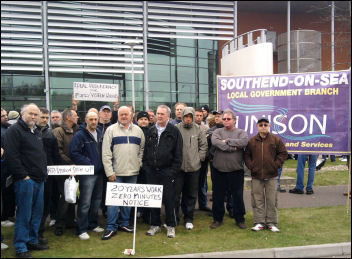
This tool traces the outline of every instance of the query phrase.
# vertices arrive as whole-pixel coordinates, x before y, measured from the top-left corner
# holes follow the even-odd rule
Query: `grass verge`
[[[209,228],[212,219],[206,212],[196,211],[193,231],[188,231],[181,225],[176,228],[176,238],[172,239],[167,238],[165,228],[161,233],[151,237],[144,235],[150,226],[141,223],[137,223],[136,246],[136,257],[145,257],[206,252],[214,252],[281,247],[346,242],[351,242],[351,216],[346,214],[346,206],[336,206],[332,207],[279,209],[279,223],[280,233],[273,233],[268,230],[254,232],[249,229],[243,230],[236,227],[234,220],[225,215],[224,225],[217,229],[213,230]],[[122,254],[124,248],[132,248],[133,234],[121,232],[110,240],[101,241],[101,234],[90,232],[91,240],[83,241],[79,240],[73,229],[66,230],[63,236],[57,238],[53,233],[53,228],[49,228],[45,235],[49,240],[50,250],[32,252],[32,257],[51,258],[86,258],[129,257]],[[15,251],[12,243],[14,227],[2,229],[6,242],[11,248],[1,252],[1,258],[15,257]],[[249,211],[245,217],[249,228],[253,224],[253,213]],[[105,219],[101,218],[102,227]]]

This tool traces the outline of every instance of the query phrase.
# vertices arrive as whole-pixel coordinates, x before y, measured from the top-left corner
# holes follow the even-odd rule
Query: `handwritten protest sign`
[[[48,175],[94,175],[94,166],[87,166],[69,165],[58,165],[54,166],[47,166],[47,169]]]
[[[93,101],[115,102],[118,98],[118,93],[119,85],[117,84],[108,84],[98,83],[78,82],[74,82],[73,85],[73,89],[74,99],[78,100]]]
[[[161,208],[162,202],[163,186],[161,185],[137,184],[117,183],[107,182],[106,201],[105,205],[112,206],[125,206],[142,207],[146,207]]]

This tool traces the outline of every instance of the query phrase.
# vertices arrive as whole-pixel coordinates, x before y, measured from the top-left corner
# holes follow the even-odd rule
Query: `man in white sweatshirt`
[[[118,122],[108,127],[104,135],[102,151],[102,158],[105,172],[109,182],[128,183],[136,183],[140,168],[142,163],[145,141],[144,133],[138,126],[131,123],[132,115],[131,109],[126,106],[121,106],[118,111]],[[131,207],[108,206],[108,220],[106,230],[102,237],[102,240],[107,240],[116,234],[118,229],[127,232],[132,233],[134,228],[129,226],[129,222]],[[118,222],[119,209],[121,210]]]

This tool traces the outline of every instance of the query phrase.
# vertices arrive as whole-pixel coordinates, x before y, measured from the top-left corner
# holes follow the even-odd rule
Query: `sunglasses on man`
[[[262,123],[257,125],[260,127],[266,127],[270,124]]]

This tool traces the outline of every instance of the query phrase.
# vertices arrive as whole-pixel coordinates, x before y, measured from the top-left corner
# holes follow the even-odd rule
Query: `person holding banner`
[[[100,233],[105,230],[98,226],[98,212],[102,198],[103,182],[103,172],[102,155],[101,151],[102,147],[102,133],[98,127],[98,115],[94,112],[90,112],[86,114],[85,121],[74,136],[70,144],[70,156],[75,165],[94,165],[94,175],[79,175],[79,186],[80,194],[78,202],[77,215],[78,235],[81,240],[88,240],[90,237],[87,232],[89,228],[94,232]]]
[[[102,153],[104,169],[109,182],[128,183],[137,183],[137,176],[142,165],[143,152],[144,152],[145,139],[143,131],[136,125],[132,124],[132,112],[130,108],[126,106],[123,106],[118,109],[118,122],[107,128],[104,136]],[[107,206],[108,221],[107,223],[106,230],[102,237],[102,240],[107,240],[116,235],[118,229],[129,233],[133,233],[133,227],[129,226],[129,222],[131,207]],[[118,220],[119,210],[120,208],[120,217]]]
[[[245,164],[251,171],[252,180],[251,185],[251,193],[254,218],[254,227],[250,228],[254,231],[259,231],[267,228],[274,232],[280,232],[277,226],[278,222],[277,191],[278,180],[278,171],[283,165],[288,156],[286,148],[282,140],[278,136],[274,135],[269,132],[270,124],[268,119],[263,117],[257,121],[258,134],[251,138],[245,150]]]
[[[47,177],[47,161],[40,130],[35,125],[38,119],[40,111],[36,104],[31,103],[23,106],[21,110],[21,118],[12,126],[7,131],[4,136],[4,145],[6,152],[5,160],[9,170],[14,179],[14,187],[17,207],[16,212],[16,218],[14,238],[14,245],[16,252],[16,257],[23,258],[32,258],[28,250],[41,250],[50,249],[47,245],[38,242],[38,233],[43,213],[43,205],[44,183]]]
[[[214,222],[209,226],[213,229],[220,227],[223,223],[223,218],[225,213],[224,202],[226,191],[229,188],[232,195],[233,211],[237,226],[242,229],[246,229],[244,214],[245,216],[245,207],[243,199],[244,174],[243,159],[244,148],[248,145],[248,136],[245,130],[235,128],[236,120],[234,112],[230,109],[226,109],[223,114],[222,117],[224,128],[216,129],[214,132],[211,139],[213,147],[215,147],[215,151],[213,161],[213,171],[212,175],[213,185],[213,209],[212,207]]]
[[[182,136],[178,128],[169,122],[171,110],[167,105],[159,105],[157,109],[157,121],[155,125],[150,128],[147,135],[145,153],[143,160],[143,169],[146,173],[147,181],[148,184],[152,184],[163,185],[163,196],[162,200],[165,205],[167,237],[174,238],[175,236],[176,217],[175,212],[175,201],[176,197],[175,188],[175,178],[181,167],[182,163],[183,143]],[[160,208],[151,208],[151,227],[145,234],[151,236],[161,232],[161,227]]]
[[[70,149],[70,144],[74,135],[78,129],[77,123],[78,119],[77,113],[71,108],[67,108],[62,112],[63,121],[62,125],[54,129],[53,132],[57,139],[59,151],[64,165],[72,165],[74,164],[70,158],[69,147]],[[74,222],[75,216],[75,204],[70,204],[65,201],[64,186],[65,181],[69,176],[64,175],[62,176],[56,176],[58,190],[60,194],[60,198],[58,203],[56,219],[55,228],[55,235],[59,236],[63,235],[65,226],[75,227],[76,223]]]

